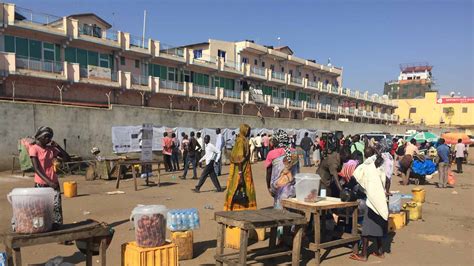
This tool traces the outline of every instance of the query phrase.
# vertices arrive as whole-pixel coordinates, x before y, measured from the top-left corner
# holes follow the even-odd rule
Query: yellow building
[[[395,111],[395,113],[399,118],[399,122],[402,124],[422,124],[432,126],[451,126],[470,127],[474,126],[474,97],[461,97],[439,96],[437,92],[433,91],[434,92],[426,92],[424,98],[414,99],[403,99],[397,100],[398,107]]]

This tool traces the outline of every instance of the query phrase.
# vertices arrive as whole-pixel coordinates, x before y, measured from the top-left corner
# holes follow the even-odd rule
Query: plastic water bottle
[[[188,212],[189,228],[191,230],[195,229],[194,220],[194,218],[192,212]]]

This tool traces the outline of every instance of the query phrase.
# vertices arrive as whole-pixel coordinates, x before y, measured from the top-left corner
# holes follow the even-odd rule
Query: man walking
[[[200,147],[201,148],[197,149],[197,157],[196,159],[199,165],[199,167],[202,167],[202,163],[198,161],[200,161],[200,160],[203,156],[205,148],[203,139],[201,135],[201,132],[197,132],[196,137],[196,139]]]
[[[224,138],[222,134],[221,135],[221,130],[222,129],[218,128],[216,130],[217,137],[216,135],[216,142],[215,149],[217,150],[217,154],[215,160],[215,172],[217,176],[220,176],[221,175],[222,165],[222,154],[224,147]],[[208,144],[205,141],[206,145]]]
[[[464,158],[466,150],[466,148],[464,144],[462,143],[462,139],[458,139],[458,143],[455,146],[455,159],[457,167],[457,173],[463,173],[462,165]]]
[[[437,187],[440,188],[446,188],[447,186],[448,172],[450,165],[450,150],[449,146],[445,144],[445,140],[441,137],[438,142],[439,146],[437,147],[437,151],[439,159],[439,164],[438,168],[439,174],[439,181]]]
[[[300,143],[300,147],[303,149],[304,153],[304,167],[310,167],[311,165],[310,154],[311,148],[312,148],[314,144],[310,137],[308,132],[305,132],[304,136],[301,141]]]
[[[215,165],[215,158],[217,157],[218,151],[214,145],[210,141],[210,136],[206,135],[204,138],[205,147],[205,154],[200,161],[205,161],[206,165],[202,173],[198,183],[192,191],[199,193],[202,186],[206,180],[209,175],[216,189],[218,193],[223,191],[220,185],[219,181],[217,178],[214,167]]]
[[[187,172],[189,168],[189,165],[192,164],[193,170],[193,178],[191,179],[197,179],[197,153],[198,148],[200,151],[201,147],[198,142],[195,138],[195,134],[192,130],[192,132],[190,132],[190,137],[188,147],[187,157],[186,162],[184,166],[184,169],[183,176],[179,177],[182,179],[186,179]]]

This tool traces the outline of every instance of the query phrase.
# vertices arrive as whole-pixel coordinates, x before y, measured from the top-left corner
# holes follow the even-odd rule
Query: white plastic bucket
[[[130,219],[134,221],[135,234],[137,245],[141,247],[156,247],[161,246],[165,244],[166,236],[166,218],[168,210],[167,210],[166,206],[160,205],[139,205],[133,209]]]
[[[53,219],[54,198],[55,192],[52,188],[14,188],[7,196],[8,201],[11,203],[13,211],[13,218],[15,225],[15,232],[20,233],[37,233],[50,231],[52,229]]]
[[[316,202],[318,196],[321,177],[319,175],[310,173],[300,173],[295,175],[295,187],[296,199],[300,201],[311,202]]]

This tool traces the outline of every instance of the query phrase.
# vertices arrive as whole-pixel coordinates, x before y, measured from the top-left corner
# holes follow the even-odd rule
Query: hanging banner
[[[451,98],[441,98],[437,100],[437,103],[440,104],[448,104],[457,103],[470,104],[474,103],[474,97],[458,97],[454,98],[455,97]]]
[[[151,124],[143,124],[143,126],[141,132],[141,138],[140,142],[141,146],[141,160],[144,161],[151,161],[153,158],[152,148],[153,138],[153,125]]]

